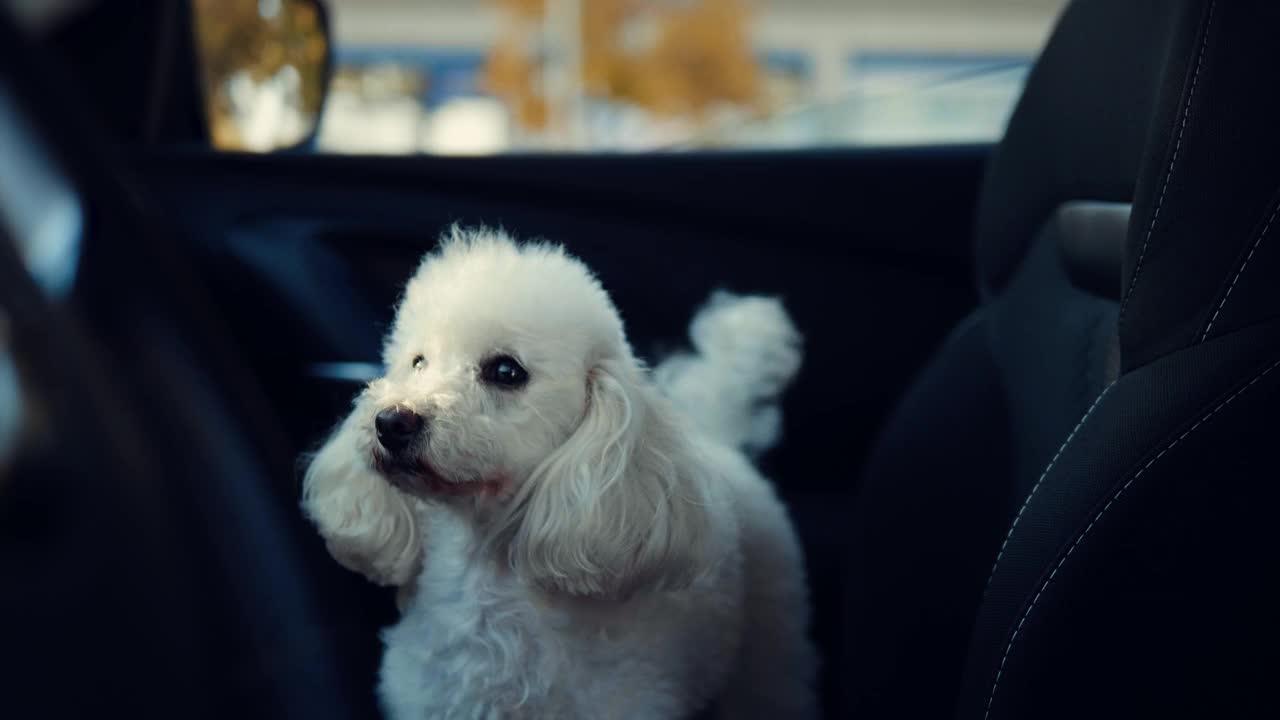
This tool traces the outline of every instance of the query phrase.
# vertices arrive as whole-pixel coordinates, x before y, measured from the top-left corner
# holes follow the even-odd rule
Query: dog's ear
[[[361,449],[357,424],[363,419],[358,408],[333,434],[317,454],[311,458],[304,479],[302,506],[305,513],[317,527],[330,552],[339,563],[379,584],[401,586],[412,581],[420,569],[422,551],[415,501],[372,471]]]
[[[587,408],[577,430],[529,477],[522,516],[507,551],[513,568],[543,588],[578,595],[625,596],[640,590],[683,588],[708,567],[711,555],[713,502],[707,461],[697,457],[670,408],[642,377],[640,369],[629,358],[602,362],[590,371]]]

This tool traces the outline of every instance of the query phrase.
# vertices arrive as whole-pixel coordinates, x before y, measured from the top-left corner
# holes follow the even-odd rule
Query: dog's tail
[[[654,369],[654,379],[665,394],[706,433],[727,445],[737,447],[753,457],[771,448],[781,437],[782,417],[779,401],[802,365],[802,338],[779,299],[760,296],[740,296],[718,290],[694,316],[689,332],[694,351],[670,356]]]

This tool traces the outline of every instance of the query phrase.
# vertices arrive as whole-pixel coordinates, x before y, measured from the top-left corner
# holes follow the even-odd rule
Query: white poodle
[[[779,431],[775,401],[800,365],[799,337],[777,300],[718,295],[692,324],[696,354],[673,358],[651,378],[632,353],[616,309],[589,269],[555,245],[514,243],[499,232],[454,230],[424,262],[408,285],[384,351],[385,377],[372,382],[312,461],[305,477],[304,507],[338,561],[377,582],[405,588],[402,619],[387,631],[379,691],[384,708],[392,718],[684,718],[708,710],[723,718],[803,718],[815,715],[815,655],[806,637],[808,614],[802,555],[784,507],[743,453],[767,448]]]

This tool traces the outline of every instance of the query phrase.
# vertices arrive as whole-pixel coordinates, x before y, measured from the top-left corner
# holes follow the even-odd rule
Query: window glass
[[[312,148],[321,152],[472,154],[538,151],[634,151],[720,147],[784,147],[992,142],[1000,137],[1026,76],[1066,0],[328,0],[334,68]],[[311,127],[279,108],[293,106],[306,115],[298,91],[283,81],[277,90],[260,83],[235,112],[258,115],[261,135],[272,120],[279,127]],[[289,5],[285,0],[196,0],[198,5]],[[248,13],[224,23],[262,22]],[[233,103],[225,101],[210,112],[227,113]],[[266,102],[274,114],[253,108]],[[205,43],[202,52],[223,52]],[[215,145],[231,147],[215,134]]]

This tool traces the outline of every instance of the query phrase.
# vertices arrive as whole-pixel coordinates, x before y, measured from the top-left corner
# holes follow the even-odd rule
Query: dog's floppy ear
[[[371,470],[361,448],[357,424],[364,419],[357,404],[357,410],[343,422],[309,463],[304,479],[302,504],[306,514],[316,525],[330,552],[339,563],[379,584],[401,586],[413,580],[420,568],[422,550],[414,501]]]
[[[590,371],[587,407],[579,426],[563,445],[532,473],[521,501],[524,511],[507,551],[515,570],[545,589],[579,595],[623,596],[646,589],[674,589],[686,586],[707,567],[711,551],[711,487],[705,461],[696,456],[671,410],[643,378],[633,359],[604,360]]]

